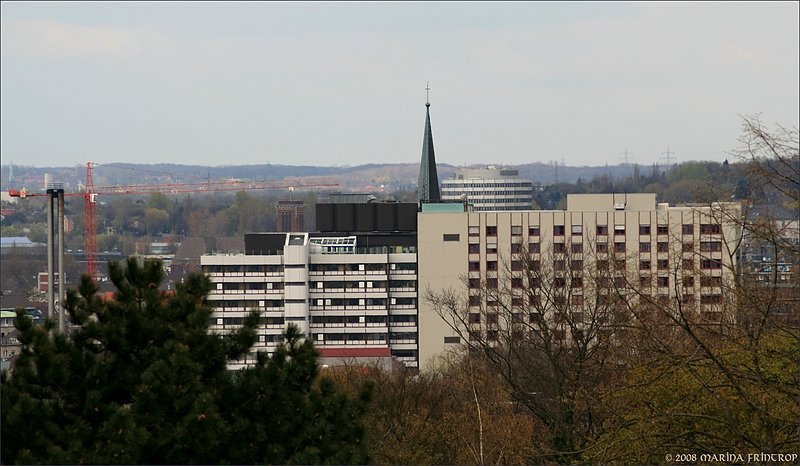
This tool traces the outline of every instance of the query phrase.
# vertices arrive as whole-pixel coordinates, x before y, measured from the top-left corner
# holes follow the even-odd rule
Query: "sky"
[[[437,162],[454,165],[556,162],[568,165],[615,165],[627,160],[641,164],[663,163],[668,150],[673,161],[724,160],[738,145],[743,115],[759,114],[767,126],[797,127],[800,110],[799,2],[619,2],[263,2],[2,2],[0,9],[0,153],[3,165],[56,166],[119,162],[224,165],[270,164],[342,166],[370,163],[420,163],[425,114],[426,86],[430,82],[430,109]]]

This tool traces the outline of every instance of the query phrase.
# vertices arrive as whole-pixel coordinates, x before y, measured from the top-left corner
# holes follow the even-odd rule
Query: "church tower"
[[[441,200],[435,157],[433,140],[430,119],[429,84],[426,88],[426,115],[423,140],[421,162],[420,164],[417,197],[419,202],[437,202]]]

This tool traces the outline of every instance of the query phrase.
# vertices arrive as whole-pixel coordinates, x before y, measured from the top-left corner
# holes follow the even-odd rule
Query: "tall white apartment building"
[[[491,166],[484,169],[456,169],[453,177],[442,181],[441,197],[443,201],[459,201],[466,202],[472,205],[474,211],[507,211],[528,210],[532,209],[532,181],[519,177],[518,170],[514,169],[498,168]]]
[[[677,297],[710,319],[718,318],[723,302],[733,297],[724,296],[725,285],[732,280],[737,259],[734,251],[741,234],[738,222],[741,210],[739,204],[723,203],[672,207],[667,204],[656,204],[656,194],[594,194],[568,196],[566,211],[468,212],[459,204],[423,204],[418,217],[418,268],[420,289],[439,293],[448,290],[463,298],[471,331],[480,331],[485,339],[492,340],[497,331],[497,314],[492,315],[492,305],[514,310],[510,320],[542,318],[542,301],[555,302],[559,299],[577,313],[607,297],[601,279],[611,286],[635,286],[658,300]],[[440,353],[458,347],[465,332],[455,332],[424,298],[419,309],[420,365],[423,370]],[[511,302],[497,303],[487,289],[506,289],[510,293],[500,298]],[[532,267],[546,272],[533,278],[529,272]],[[568,287],[571,294],[567,297],[559,295]]]
[[[410,367],[418,367],[418,316],[416,231],[340,231],[317,233],[265,233],[245,235],[245,254],[205,255],[201,257],[201,267],[215,285],[208,297],[209,304],[215,308],[211,331],[224,333],[240,327],[245,317],[254,310],[259,312],[258,340],[249,356],[232,364],[231,369],[254,363],[256,351],[272,352],[282,340],[282,334],[289,324],[295,324],[319,349],[323,359],[383,359],[383,363],[390,359]],[[392,220],[403,210],[404,204],[374,206],[374,213],[345,215],[370,204],[331,205],[319,211],[325,225],[339,226],[346,224],[357,230],[357,223],[383,222],[393,230],[401,224]],[[415,207],[408,229],[416,228]]]

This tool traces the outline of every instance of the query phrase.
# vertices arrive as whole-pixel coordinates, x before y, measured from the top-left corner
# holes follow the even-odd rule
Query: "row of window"
[[[205,273],[250,273],[254,274],[275,273],[283,272],[284,268],[283,265],[204,265],[203,269]]]
[[[722,252],[722,241],[702,241],[700,244],[700,252]],[[553,253],[559,254],[563,254],[567,252],[567,243],[552,243]],[[572,243],[569,246],[571,252],[576,254],[583,253],[584,249],[583,243]],[[625,242],[614,242],[613,245],[613,251],[617,253],[623,253],[627,251]],[[528,243],[528,253],[537,254],[541,252],[541,243]],[[656,242],[656,252],[669,252],[669,242]],[[652,252],[652,243],[648,242],[639,242],[639,252]],[[609,253],[609,243],[596,243],[596,252],[601,253]],[[511,253],[515,254],[524,252],[522,243],[511,243]],[[472,254],[476,254],[480,253],[480,244],[468,244],[468,253]],[[486,254],[497,254],[497,244],[491,243],[486,245]],[[692,252],[694,249],[694,243],[681,243],[682,252]]]
[[[554,293],[544,296],[537,294],[530,294],[526,296],[511,297],[511,307],[515,310],[523,309],[527,307],[539,308],[542,304],[543,299],[554,305],[563,305],[580,306],[584,305],[586,297],[581,294],[573,294]],[[608,305],[620,302],[624,298],[615,294],[597,294],[595,297],[597,305]],[[705,293],[700,295],[700,304],[718,304],[722,302],[722,296],[717,293]],[[488,309],[498,308],[500,304],[496,297],[488,295],[485,304]],[[469,296],[469,304],[470,308],[479,308],[483,302],[481,296]],[[480,323],[481,313],[474,309],[469,314],[469,323]],[[658,277],[657,288],[669,288],[669,277]],[[694,302],[696,298],[693,292],[683,293],[681,301],[685,303]],[[487,323],[497,324],[498,312],[490,312],[482,314],[488,316]],[[669,300],[669,294],[658,294],[658,301]],[[514,312],[512,316],[512,322],[522,314]],[[719,284],[703,285],[708,288],[719,287]],[[648,283],[641,285],[650,289],[652,284]],[[536,316],[541,316],[537,311]]]
[[[387,338],[387,333],[312,333],[312,339],[322,342],[346,341],[357,342],[362,342],[375,341],[386,342]],[[417,333],[413,332],[389,332],[388,339],[393,342],[399,340],[416,343],[417,339]]]
[[[209,319],[209,325],[236,326],[241,326],[244,322],[245,317],[213,317]],[[284,325],[285,322],[283,317],[261,317],[259,320],[259,325]]]
[[[627,288],[628,284],[627,278],[622,276],[611,277],[605,276],[601,276],[593,279],[598,287],[611,287],[612,282],[615,288]],[[483,280],[476,278],[468,278],[468,288],[475,290],[486,288],[487,289],[497,289],[499,285],[498,279],[490,277]],[[718,276],[704,276],[700,276],[700,285],[704,287],[722,286],[722,277]],[[562,288],[566,286],[568,277],[561,276],[551,277],[552,286],[556,288]],[[524,288],[524,277],[511,277],[510,282],[511,288],[518,289]],[[579,276],[573,276],[569,278],[569,282],[573,288],[583,288],[583,277]],[[529,287],[533,289],[541,288],[542,282],[542,277],[528,277]],[[657,276],[656,279],[658,286],[669,286],[669,276]],[[685,276],[682,279],[684,287],[690,287],[694,286],[694,276]],[[649,286],[652,276],[641,276],[639,279],[639,285],[644,286]],[[650,267],[649,260],[647,264],[642,264],[648,271]],[[667,264],[658,264],[665,268]]]
[[[577,259],[571,261],[561,260],[556,260],[552,261],[553,271],[566,271],[569,264],[569,270],[578,271],[582,270],[584,265],[583,260]],[[669,270],[669,259],[658,259],[654,261],[646,260],[639,260],[639,270],[650,270],[653,262],[657,265],[657,269],[662,270]],[[706,270],[722,270],[722,263],[721,259],[702,258],[700,261],[700,268]],[[512,260],[510,264],[511,271],[523,271],[525,268],[525,261],[519,260]],[[612,261],[602,259],[595,262],[597,270],[609,270]],[[537,260],[527,261],[528,269],[533,272],[541,270],[541,261]],[[481,270],[481,261],[468,261],[468,271],[475,272]],[[486,260],[486,271],[498,271],[498,261],[490,260]],[[626,270],[626,259],[618,259],[613,262],[615,266],[615,270]],[[682,269],[693,269],[695,265],[694,259],[682,259]]]
[[[721,234],[721,228],[720,224],[700,224],[700,234]],[[553,225],[553,236],[565,236],[566,230],[566,225]],[[597,236],[604,236],[609,234],[609,225],[597,225],[595,231]],[[684,235],[690,235],[694,234],[694,224],[683,224],[680,231]],[[656,235],[665,235],[669,234],[669,225],[656,225]],[[625,235],[626,231],[625,225],[613,225],[613,231],[614,235]],[[639,225],[639,235],[650,235],[652,230],[651,225]],[[519,225],[511,226],[511,236],[521,236],[523,231],[523,227]],[[571,225],[571,235],[579,235],[583,234],[583,225]],[[485,232],[486,236],[497,236],[497,226],[485,226]],[[531,226],[528,230],[528,236],[540,236],[541,231],[539,226]],[[474,226],[469,226],[468,231],[470,236],[480,236],[480,227]]]
[[[319,324],[324,323],[381,323],[385,324],[387,321],[387,316],[383,315],[377,316],[353,316],[331,315],[324,316],[311,316],[311,324],[315,323]],[[403,324],[416,324],[417,320],[417,315],[398,315],[394,314],[388,316],[388,322],[394,324],[402,323]]]
[[[314,324],[321,325],[343,325],[347,324],[352,325],[375,324],[382,325],[386,325],[387,321],[387,316],[384,315],[380,316],[371,316],[335,315],[333,316],[312,316],[310,321],[313,326]]]
[[[370,263],[368,264],[311,264],[310,269],[311,272],[387,272],[387,264],[383,263]],[[416,271],[416,263],[392,263],[388,265],[388,269],[393,270]]]
[[[493,188],[500,187],[517,188],[521,187],[530,189],[533,185],[529,182],[497,182],[493,183],[489,182],[473,182],[457,180],[444,180],[442,183],[442,191],[445,192],[455,188],[473,187],[476,188]]]
[[[216,290],[233,291],[255,291],[278,290],[284,289],[284,282],[225,282],[221,283],[216,283]]]
[[[386,306],[387,302],[392,305],[405,306],[416,306],[416,298],[410,297],[397,297],[395,298],[329,298],[312,300],[312,303],[318,306],[344,306],[348,307],[365,306]]]

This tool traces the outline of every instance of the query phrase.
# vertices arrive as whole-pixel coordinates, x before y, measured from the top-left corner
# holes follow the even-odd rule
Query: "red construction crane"
[[[340,185],[327,179],[310,177],[272,181],[251,182],[238,180],[210,180],[198,183],[172,183],[152,185],[140,184],[105,186],[94,187],[92,169],[96,164],[92,162],[86,162],[86,181],[84,191],[64,194],[71,197],[80,196],[84,197],[84,230],[86,266],[86,272],[93,280],[97,273],[96,248],[96,204],[97,196],[114,195],[136,195],[157,193],[170,194],[271,189],[322,188],[334,188]],[[23,189],[8,189],[9,196],[24,198],[46,196],[46,193],[30,193]]]

